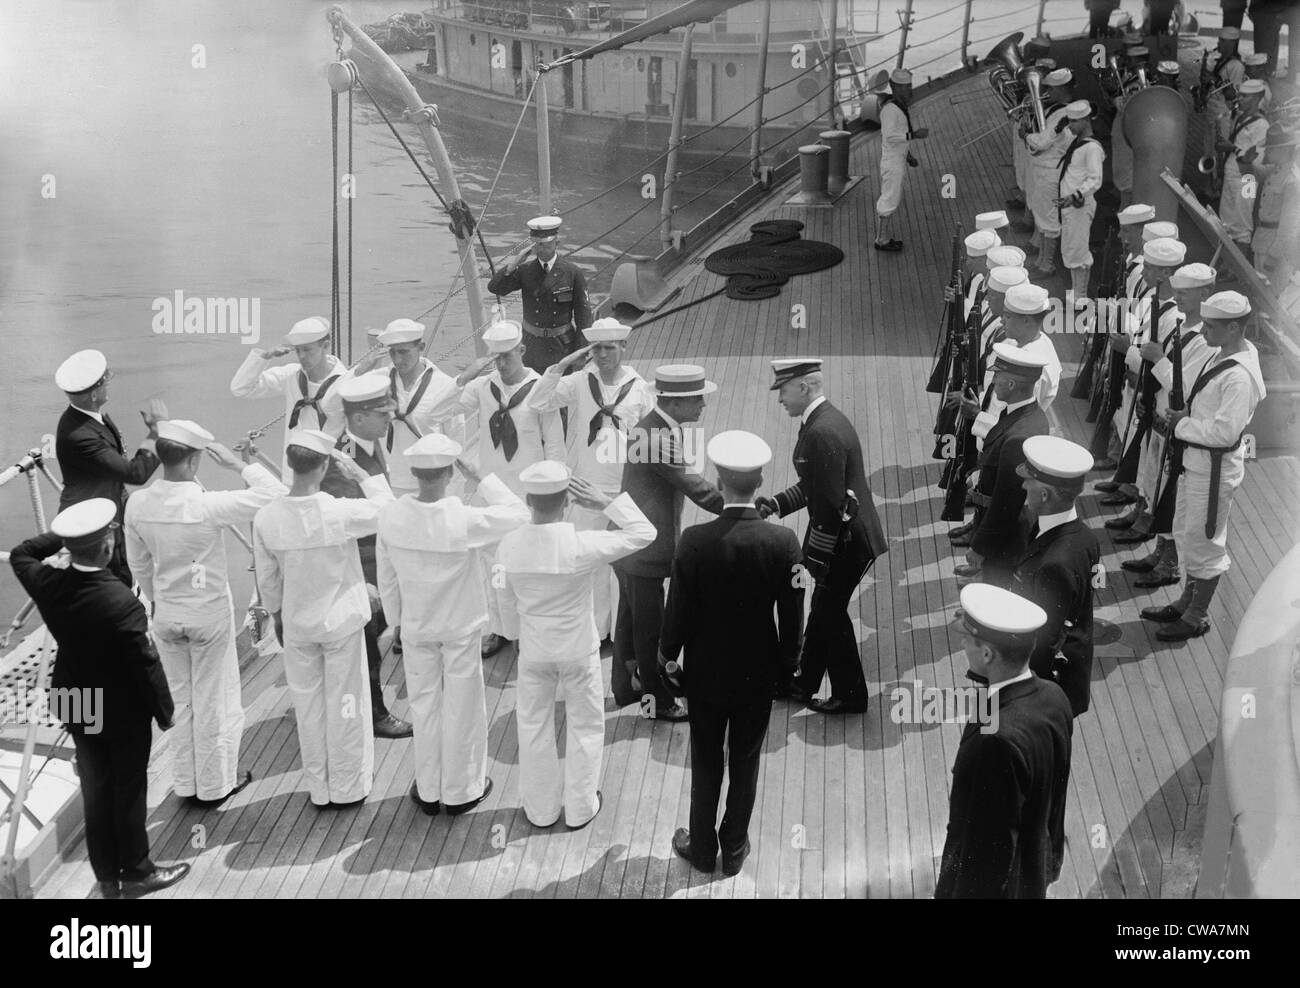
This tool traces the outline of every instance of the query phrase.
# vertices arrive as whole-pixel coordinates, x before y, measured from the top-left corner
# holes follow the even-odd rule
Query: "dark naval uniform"
[[[525,349],[524,364],[540,373],[578,348],[577,332],[592,326],[592,316],[584,275],[576,265],[556,255],[547,271],[538,259],[532,257],[512,272],[502,267],[489,282],[488,290],[499,297],[517,291],[521,292]]]
[[[1031,398],[1013,410],[1004,409],[999,420],[988,432],[979,462],[979,477],[972,498],[977,508],[983,509],[971,539],[971,550],[982,557],[982,581],[1006,588],[1010,586],[1013,570],[1026,548],[1028,528],[1020,516],[1027,497],[1017,469],[1024,461],[1023,442],[1031,436],[1048,434],[1048,419],[1037,401]]]

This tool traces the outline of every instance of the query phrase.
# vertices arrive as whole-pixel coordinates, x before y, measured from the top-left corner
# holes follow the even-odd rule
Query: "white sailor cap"
[[[608,343],[625,341],[630,334],[632,328],[611,317],[604,317],[597,320],[589,327],[583,330],[584,338],[590,343]]]
[[[1197,262],[1180,266],[1170,278],[1170,287],[1180,289],[1211,286],[1215,283],[1217,275],[1216,270],[1206,264]]]
[[[108,527],[115,522],[118,507],[113,500],[106,498],[93,498],[75,503],[57,514],[51,522],[50,529],[52,533],[62,538],[70,549],[90,547],[101,541]]]
[[[420,469],[437,469],[451,466],[463,452],[462,445],[444,434],[435,432],[423,436],[406,449],[403,454],[411,468]]]
[[[779,390],[783,384],[802,376],[821,371],[823,362],[821,358],[800,357],[774,360],[770,361],[774,374],[774,382],[768,390]]]
[[[655,373],[655,394],[667,397],[686,397],[707,395],[717,390],[717,386],[714,382],[706,380],[704,368],[694,365],[675,364],[657,366]]]
[[[1111,26],[1117,29],[1123,29],[1131,26],[1132,22],[1132,17],[1130,13],[1120,10],[1116,10],[1112,15],[1111,22]]]
[[[1170,237],[1162,237],[1146,241],[1143,250],[1143,258],[1147,264],[1165,267],[1176,267],[1181,266],[1185,258],[1187,249],[1185,244],[1178,240]],[[1155,225],[1149,223],[1148,228]]]
[[[519,480],[527,494],[546,495],[563,492],[568,488],[570,481],[570,471],[564,463],[553,460],[542,460],[523,469],[519,475]]]
[[[1009,219],[1005,210],[978,213],[975,218],[975,225],[977,230],[990,230],[1003,228],[1009,226]]]
[[[1093,468],[1094,458],[1087,449],[1076,443],[1056,436],[1038,435],[1025,440],[1023,446],[1025,461],[1016,468],[1016,473],[1023,478],[1037,480],[1044,483],[1078,492],[1084,488],[1086,474]]]
[[[1048,359],[1044,356],[1021,348],[1012,343],[1004,341],[993,344],[993,350],[995,355],[994,372],[1005,372],[1024,380],[1037,381],[1042,371],[1048,364]]]
[[[1243,96],[1264,94],[1265,90],[1265,85],[1262,79],[1248,79],[1240,83],[1237,89],[1238,93]]]
[[[1235,291],[1222,291],[1211,296],[1201,303],[1200,314],[1203,318],[1211,319],[1230,320],[1241,319],[1250,314],[1251,308],[1249,301],[1244,295]]]
[[[1086,100],[1076,100],[1066,105],[1065,110],[1066,117],[1070,120],[1081,120],[1088,119],[1093,116],[1093,111],[1091,103]]]
[[[528,220],[527,225],[530,231],[530,237],[534,240],[548,240],[557,238],[559,228],[563,221],[559,216],[541,216]]]
[[[380,371],[367,373],[342,380],[337,387],[337,392],[347,411],[356,411],[393,405],[393,400],[390,393],[391,381],[388,374]]]
[[[734,430],[719,433],[708,442],[706,450],[708,458],[719,468],[736,472],[751,472],[760,470],[772,460],[772,449],[761,437],[746,431]]]
[[[389,346],[419,341],[423,339],[425,329],[424,325],[408,318],[398,318],[388,323],[384,330],[378,334],[378,340],[382,345]]]
[[[1157,63],[1157,70],[1161,75],[1176,76],[1180,75],[1181,69],[1178,62],[1165,60]]]
[[[1241,36],[1241,32],[1239,28],[1232,26],[1224,26],[1218,35],[1221,40],[1239,40]]]
[[[1000,587],[983,583],[971,583],[960,591],[960,609],[958,616],[966,630],[973,635],[996,645],[1031,644],[1036,632],[1047,623],[1047,614],[1041,607],[1029,600]]]
[[[1039,315],[1047,312],[1050,307],[1050,297],[1046,288],[1027,283],[1023,283],[1012,287],[1006,292],[1005,311],[1010,314],[1029,315]]]
[[[984,257],[988,250],[1001,244],[999,236],[991,229],[978,229],[964,238],[965,253],[969,257]]]
[[[1261,52],[1255,52],[1244,56],[1241,60],[1244,65],[1250,67],[1266,65],[1268,61],[1268,54]]]
[[[157,424],[157,434],[159,439],[168,440],[198,450],[206,449],[215,439],[214,435],[191,420],[161,420]]]
[[[287,344],[291,346],[298,346],[322,340],[330,335],[330,321],[324,317],[312,316],[296,322],[290,330],[286,337]]]
[[[889,79],[892,84],[903,84],[910,85],[913,81],[913,77],[911,72],[904,68],[896,68],[891,71]]]
[[[298,446],[323,455],[329,456],[337,445],[337,439],[328,433],[319,430],[307,429],[297,429],[289,432],[286,439],[286,446]]]
[[[498,354],[510,352],[518,347],[522,343],[523,333],[520,323],[509,320],[500,320],[490,325],[482,335],[482,339],[490,353]]]
[[[1048,86],[1059,86],[1066,85],[1072,82],[1074,77],[1072,71],[1068,68],[1058,68],[1048,73],[1042,80],[1043,85]]]
[[[985,282],[988,290],[1005,294],[1013,287],[1027,283],[1029,279],[1029,275],[1026,269],[1021,266],[997,266],[991,269]]]
[[[385,331],[378,327],[368,327],[366,330],[367,337],[371,340],[372,345],[378,342],[378,337]]]
[[[1145,224],[1154,220],[1156,215],[1154,206],[1145,204],[1131,204],[1117,214],[1117,218],[1120,224],[1125,226],[1141,223]]]
[[[54,377],[56,385],[64,392],[74,394],[87,391],[96,386],[102,381],[107,373],[107,360],[102,352],[92,349],[87,349],[75,353],[66,359],[57,369]]]
[[[1179,229],[1176,223],[1168,221],[1154,221],[1143,225],[1143,242],[1162,238],[1177,239],[1179,235]]]
[[[1014,267],[1024,267],[1026,256],[1025,251],[1016,246],[1003,244],[997,247],[991,248],[986,255],[986,262],[990,268],[1007,266]]]

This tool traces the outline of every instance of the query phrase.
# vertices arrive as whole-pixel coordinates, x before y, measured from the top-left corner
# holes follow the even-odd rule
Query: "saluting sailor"
[[[473,478],[484,507],[468,505],[446,491],[456,465],[464,472],[461,444],[443,434],[432,433],[411,444],[402,454],[420,487],[418,495],[408,494],[381,508],[377,544],[377,573],[385,616],[400,633],[408,697],[414,731],[415,776],[410,797],[430,816],[444,808],[453,815],[467,811],[488,795],[493,785],[487,774],[487,722],[479,637],[489,618],[480,556],[492,550],[504,535],[527,522],[530,516],[522,500],[494,475]]]
[[[1102,186],[1104,152],[1099,142],[1092,138],[1092,105],[1084,99],[1066,105],[1067,130],[1074,136],[1061,159],[1059,174],[1059,195],[1056,201],[1060,217],[1062,263],[1070,270],[1074,310],[1084,307],[1088,294],[1088,283],[1093,257],[1089,247],[1091,226],[1096,210],[1094,194]]]
[[[886,251],[901,251],[903,246],[901,241],[893,237],[893,219],[901,202],[906,167],[916,167],[919,163],[909,148],[910,141],[928,137],[928,128],[912,128],[909,110],[912,93],[912,73],[906,69],[896,68],[890,74],[891,93],[881,98],[879,114],[881,133],[880,183],[881,191],[876,203],[877,229],[874,244],[876,249]]]
[[[1040,249],[1034,267],[1035,272],[1044,276],[1054,274],[1057,245],[1061,235],[1061,224],[1058,208],[1055,201],[1058,197],[1061,162],[1066,151],[1074,140],[1074,135],[1065,131],[1068,121],[1065,108],[1073,99],[1073,74],[1069,68],[1054,69],[1042,79],[1046,91],[1043,101],[1045,128],[1042,132],[1026,133],[1025,138],[1030,154],[1030,167],[1033,172],[1032,193],[1029,205],[1034,217],[1035,229],[1033,241]]]
[[[1231,567],[1226,546],[1228,519],[1235,492],[1244,478],[1245,466],[1241,443],[1256,408],[1266,393],[1257,349],[1243,337],[1251,307],[1245,296],[1231,290],[1214,294],[1200,306],[1207,346],[1219,349],[1205,364],[1188,393],[1186,410],[1166,412],[1167,434],[1183,444],[1184,475],[1179,486],[1175,522],[1175,537],[1186,576],[1182,597],[1174,604],[1142,610],[1142,617],[1166,624],[1156,634],[1161,641],[1180,641],[1205,634],[1209,627],[1207,611],[1221,576]]]
[[[336,438],[327,432],[299,429],[290,433],[286,454],[294,477],[289,494],[261,508],[254,519],[253,538],[258,584],[265,608],[272,614],[283,651],[286,678],[294,706],[305,781],[311,802],[318,807],[352,805],[366,799],[373,782],[374,742],[364,629],[373,616],[357,540],[376,534],[380,507],[394,498],[382,473],[371,475],[336,449]],[[331,462],[337,463],[345,478],[361,487],[364,499],[335,497],[321,491],[321,483]]]
[[[175,729],[171,735],[173,789],[178,796],[216,805],[249,783],[251,773],[238,774],[238,757],[244,722],[235,627],[223,527],[248,525],[259,509],[289,490],[262,465],[239,457],[214,440],[214,435],[192,421],[171,420],[158,423],[157,453],[165,470],[162,478],[130,495],[125,512],[124,534],[128,559],[143,593],[154,604],[152,633],[164,666],[175,703]],[[196,478],[206,450],[221,467],[241,473],[249,488],[235,491],[206,491]]]
[[[574,263],[555,254],[561,217],[545,216],[528,220],[531,245],[503,266],[488,283],[488,290],[499,297],[520,290],[523,305],[524,365],[540,373],[570,353],[577,344],[576,330],[586,329],[593,322],[584,274]]]
[[[519,740],[520,791],[526,817],[534,826],[549,827],[563,815],[570,830],[586,826],[601,809],[600,779],[604,740],[604,693],[598,638],[593,615],[592,576],[603,566],[651,544],[656,529],[626,492],[611,500],[588,481],[572,477],[564,463],[544,461],[528,467],[519,477],[527,493],[532,522],[504,536],[497,555],[504,579],[500,605],[509,636],[519,640],[516,708]],[[562,520],[570,497],[603,511],[618,531],[580,531]],[[563,776],[560,770],[554,723],[556,702],[565,705],[566,736]]]
[[[1223,172],[1223,185],[1219,215],[1229,236],[1248,259],[1254,259],[1251,244],[1254,227],[1254,210],[1261,195],[1263,155],[1269,128],[1268,119],[1259,111],[1265,85],[1258,79],[1244,81],[1239,87],[1240,99],[1227,137],[1218,144],[1219,151],[1227,154]]]

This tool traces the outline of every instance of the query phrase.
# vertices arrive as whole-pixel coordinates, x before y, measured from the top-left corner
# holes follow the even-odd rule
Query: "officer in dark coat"
[[[371,476],[388,475],[383,446],[396,406],[391,394],[389,376],[382,372],[372,372],[342,381],[338,386],[343,405],[346,427],[336,446]],[[382,656],[378,641],[386,626],[382,610],[378,608],[378,587],[376,557],[376,535],[358,538],[358,547],[364,576],[371,594],[373,614],[364,631],[370,682],[374,736],[384,738],[412,737],[413,729],[409,723],[391,714],[385,703],[381,681]],[[335,497],[348,498],[366,498],[360,485],[348,479],[335,461],[331,460],[321,484],[321,490]]]
[[[154,401],[149,412],[140,412],[150,432],[131,459],[126,458],[121,432],[108,414],[102,410],[108,399],[108,383],[112,376],[103,353],[97,350],[84,350],[71,355],[56,371],[55,382],[68,395],[69,405],[59,420],[56,436],[56,453],[64,484],[60,499],[60,510],[85,500],[103,497],[117,505],[116,521],[120,525],[123,519],[126,497],[125,485],[144,485],[160,463],[154,449],[157,421],[167,418],[161,402]],[[108,569],[130,587],[133,583],[125,555],[123,540],[116,539]]]
[[[1035,386],[1047,362],[1045,358],[1007,342],[994,344],[994,394],[1005,405],[996,423],[988,430],[979,459],[979,476],[971,497],[977,508],[983,508],[971,537],[971,553],[966,564],[954,568],[958,577],[972,577],[1005,588],[1010,586],[1015,565],[1023,554],[1027,543],[1028,529],[1021,516],[1025,501],[1025,491],[1016,469],[1024,462],[1023,443],[1030,436],[1047,434],[1050,428],[1045,414],[1035,397]]]
[[[848,611],[849,600],[874,560],[889,550],[866,478],[860,440],[850,420],[824,397],[820,358],[797,358],[772,361],[778,399],[790,416],[802,419],[793,459],[799,482],[773,497],[760,498],[757,505],[764,518],[775,512],[780,518],[806,507],[810,516],[803,543],[804,566],[815,583],[798,677],[778,690],[781,695],[806,703],[819,713],[862,713],[866,708],[868,693],[859,655],[857,638]],[[833,696],[821,701],[809,701],[829,671]]]
[[[1066,694],[1076,717],[1090,706],[1090,683],[1093,658],[1093,612],[1092,579],[1100,558],[1099,539],[1079,517],[1074,502],[1083,489],[1087,473],[1093,468],[1093,457],[1084,447],[1056,436],[1033,436],[1023,442],[1025,461],[1018,469],[1026,494],[1026,510],[1033,522],[1028,549],[1016,568],[1012,590],[1042,607],[1048,617],[1031,654],[1030,667],[1039,677],[1057,682]]]
[[[1048,886],[1059,877],[1064,855],[1064,819],[1071,755],[1072,720],[1069,702],[1058,685],[1036,677],[1028,665],[1034,637],[1046,622],[1046,614],[1036,605],[1008,591],[986,584],[973,584],[962,589],[958,621],[971,679],[987,690],[976,717],[965,727],[954,764],[947,832],[935,894],[935,898],[1045,898]]]
[[[553,217],[537,217],[528,223],[532,245],[510,261],[489,280],[488,290],[499,297],[521,291],[525,347],[524,364],[540,373],[579,347],[578,332],[592,326],[592,316],[584,275],[575,264],[555,254],[561,218]]]
[[[748,826],[755,800],[761,753],[768,726],[774,689],[793,675],[799,656],[804,594],[803,581],[797,578],[803,556],[797,539],[789,529],[765,523],[752,502],[773,452],[760,437],[736,430],[715,436],[708,444],[708,457],[716,467],[725,503],[720,519],[686,529],[678,540],[660,643],[660,677],[673,688],[674,681],[663,669],[685,649],[684,672],[679,679],[689,703],[691,750],[690,827],[676,830],[672,849],[702,871],[713,872],[720,844],[723,870],[728,876],[738,873],[749,851]],[[727,804],[721,827],[717,829],[717,807],[723,781],[724,751],[729,755]]]
[[[191,866],[157,867],[150,858],[146,828],[148,773],[153,720],[165,731],[172,726],[174,705],[162,664],[149,636],[146,609],[126,587],[106,569],[118,537],[117,506],[110,498],[90,498],[61,511],[51,523],[51,532],[28,539],[9,553],[16,576],[37,607],[59,649],[52,679],[52,711],[65,724],[74,742],[84,807],[87,852],[98,883],[98,894],[105,898],[137,897],[167,887],[183,878]],[[67,569],[44,566],[42,561],[66,546],[71,554]]]

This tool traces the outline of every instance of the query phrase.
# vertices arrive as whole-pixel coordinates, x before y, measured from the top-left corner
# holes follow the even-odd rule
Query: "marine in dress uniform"
[[[798,673],[793,683],[783,684],[780,693],[824,714],[863,713],[869,699],[853,623],[848,613],[849,602],[874,560],[889,550],[866,476],[861,443],[852,422],[823,394],[822,361],[818,358],[789,358],[772,362],[775,380],[771,387],[789,416],[801,418],[793,459],[798,482],[774,496],[759,498],[757,505],[764,518],[773,513],[782,518],[806,508],[809,518],[802,545],[804,566],[815,583]],[[832,695],[824,700],[811,699],[829,672]]]
[[[1070,270],[1074,309],[1082,308],[1089,296],[1088,283],[1093,257],[1089,247],[1091,227],[1096,210],[1094,193],[1102,186],[1104,152],[1099,142],[1092,138],[1092,105],[1084,99],[1066,105],[1067,131],[1073,136],[1060,161],[1057,204],[1060,218],[1062,263]]]
[[[901,203],[905,171],[905,167],[916,167],[917,161],[909,149],[910,141],[928,137],[928,128],[913,128],[909,110],[912,92],[912,75],[907,69],[897,68],[890,73],[891,94],[880,99],[879,119],[881,131],[880,194],[876,202],[877,228],[874,246],[882,251],[900,251],[903,246],[901,241],[893,237],[893,218]]]
[[[545,460],[526,469],[521,476],[532,515],[531,523],[504,536],[497,553],[503,577],[501,609],[509,635],[519,640],[516,710],[519,742],[520,790],[526,818],[537,827],[551,826],[563,815],[570,830],[586,826],[601,809],[599,785],[604,741],[604,707],[599,645],[593,614],[592,576],[600,567],[652,544],[656,529],[626,492],[611,500],[586,481],[572,478],[565,464]],[[570,496],[601,507],[618,531],[580,531],[562,519]],[[557,751],[554,720],[557,701],[565,705],[566,735],[563,775]]]
[[[1247,80],[1239,86],[1240,100],[1227,137],[1218,144],[1219,150],[1226,153],[1223,187],[1219,210],[1219,215],[1228,234],[1248,259],[1253,257],[1251,242],[1254,229],[1254,212],[1261,192],[1263,155],[1269,129],[1268,119],[1258,111],[1265,86],[1260,80]]]
[[[56,454],[64,482],[59,503],[60,510],[93,498],[105,498],[117,505],[117,523],[122,521],[126,499],[125,485],[143,485],[157,468],[159,461],[154,450],[158,422],[167,416],[160,402],[153,402],[149,412],[140,412],[150,432],[131,458],[127,459],[120,430],[103,408],[108,399],[108,383],[112,376],[103,353],[97,350],[82,350],[70,356],[56,371],[55,384],[68,395],[69,406],[60,417],[56,434]],[[133,581],[124,549],[119,540],[113,539],[113,554],[107,567],[129,587]]]
[[[295,476],[288,495],[262,508],[254,518],[253,537],[258,584],[265,607],[272,613],[282,646],[287,685],[294,704],[304,777],[312,803],[318,807],[352,805],[368,796],[373,782],[374,744],[364,628],[373,616],[357,540],[377,534],[379,509],[394,498],[383,474],[369,475],[351,459],[338,457],[346,478],[360,485],[364,499],[333,497],[319,488],[336,450],[336,437],[317,430],[292,431],[287,455]]]
[[[1049,73],[1042,79],[1046,91],[1042,101],[1046,127],[1042,132],[1026,133],[1025,139],[1030,155],[1030,167],[1033,172],[1032,189],[1029,207],[1033,214],[1035,227],[1034,240],[1040,250],[1034,265],[1035,273],[1049,275],[1055,272],[1055,257],[1061,233],[1061,223],[1057,204],[1061,164],[1064,154],[1074,140],[1074,135],[1065,131],[1068,120],[1065,108],[1073,99],[1073,75],[1070,69],[1060,68]]]
[[[1073,724],[1069,701],[1058,685],[1037,677],[1030,667],[1031,645],[1048,618],[1040,606],[1001,588],[976,583],[963,589],[958,620],[971,678],[987,687],[990,705],[996,704],[996,720],[984,725],[977,720],[966,724],[954,763],[947,831],[935,893],[937,899],[1046,898],[1047,887],[1059,877],[1064,855],[1064,821],[1069,775]]]
[[[1210,124],[1216,127],[1219,139],[1227,139],[1231,128],[1231,113],[1229,107],[1238,95],[1238,88],[1247,78],[1246,69],[1238,53],[1239,42],[1241,35],[1239,27],[1228,26],[1221,29],[1216,54],[1207,66],[1210,75],[1207,99],[1207,111]]]
[[[572,474],[594,484],[601,492],[612,497],[620,492],[628,433],[655,406],[651,387],[636,370],[622,363],[630,328],[611,318],[602,318],[583,331],[588,344],[549,368],[528,397],[528,406],[541,414],[567,408],[577,426],[569,430],[567,463]],[[612,636],[618,585],[611,567],[597,572],[593,580],[597,630],[602,640]],[[604,530],[609,522],[602,512],[572,503],[569,520],[581,531]],[[590,358],[590,363],[578,373],[567,373]]]
[[[1183,445],[1183,475],[1179,484],[1174,535],[1186,575],[1182,597],[1174,604],[1142,610],[1142,618],[1165,623],[1156,636],[1163,641],[1181,641],[1204,634],[1209,628],[1207,610],[1222,575],[1228,570],[1227,525],[1234,494],[1244,478],[1245,464],[1241,441],[1259,402],[1267,395],[1256,348],[1244,338],[1245,322],[1251,307],[1244,295],[1230,291],[1215,293],[1201,305],[1206,343],[1218,351],[1207,361],[1188,392],[1186,410],[1166,412],[1166,432]]]
[[[1093,611],[1092,580],[1101,555],[1097,537],[1080,518],[1075,504],[1094,461],[1088,450],[1068,440],[1051,436],[1033,436],[1023,442],[1025,461],[1017,470],[1026,492],[1026,510],[1033,522],[1028,547],[1016,566],[1012,588],[1015,593],[1039,605],[1046,614],[1046,622],[1039,631],[1030,655],[1030,669],[1040,678],[1056,682],[1065,692],[1075,717],[1090,707],[1090,684],[1093,659]]]
[[[59,647],[51,684],[57,690],[95,691],[96,717],[90,714],[89,700],[77,710],[71,704],[60,715],[74,742],[84,809],[87,852],[102,898],[137,897],[173,884],[188,874],[189,864],[158,868],[150,859],[146,828],[148,771],[153,720],[165,731],[172,726],[173,702],[162,665],[148,634],[148,620],[142,603],[106,568],[115,551],[118,505],[112,499],[95,497],[65,508],[52,520],[50,532],[32,537],[10,550],[10,564]],[[66,547],[71,555],[66,569],[43,565],[43,561]]]
[[[377,544],[377,569],[385,616],[399,630],[414,734],[415,776],[410,795],[429,816],[444,808],[454,815],[470,809],[488,795],[493,785],[487,775],[487,728],[484,682],[478,644],[489,617],[480,555],[493,550],[502,537],[530,520],[525,504],[492,474],[478,481],[478,494],[485,506],[472,506],[447,493],[453,466],[463,452],[460,443],[434,432],[411,444],[402,454],[420,487],[419,494],[408,494],[381,508]]]
[[[143,594],[154,604],[152,633],[175,701],[174,726],[170,741],[174,793],[210,804],[222,801],[246,785],[252,774],[238,774],[238,757],[244,721],[233,606],[228,581],[223,527],[248,525],[260,508],[289,490],[261,464],[242,461],[194,421],[172,420],[158,423],[157,451],[165,469],[163,477],[131,495],[126,506],[124,528],[127,556]],[[235,491],[206,491],[196,478],[206,449],[222,467],[240,472],[248,488]]]
[[[288,433],[296,429],[315,429],[339,436],[343,430],[342,402],[336,386],[350,374],[340,360],[329,352],[330,322],[325,317],[312,316],[295,323],[286,337],[286,343],[269,351],[254,346],[231,380],[230,391],[236,398],[259,398],[282,395],[285,407],[286,449]],[[296,355],[298,361],[276,366],[270,365],[272,361],[291,352]],[[284,460],[282,478],[286,484],[292,482],[292,471]]]
[[[488,290],[500,297],[520,290],[523,305],[524,365],[540,373],[571,352],[577,345],[576,330],[584,330],[593,323],[584,274],[574,263],[556,256],[556,245],[562,220],[558,217],[536,217],[528,222],[532,246],[500,269],[488,283]]]
[[[764,523],[753,501],[773,452],[759,436],[734,430],[717,435],[708,444],[708,457],[718,469],[718,482],[726,503],[719,519],[685,529],[678,541],[660,645],[660,670],[666,682],[675,683],[665,667],[685,652],[677,682],[688,700],[690,714],[691,768],[690,827],[676,830],[672,849],[702,871],[713,872],[720,846],[724,874],[738,874],[750,848],[748,833],[774,691],[793,676],[799,659],[804,596],[801,546],[790,529]],[[728,779],[726,810],[720,828],[716,817],[724,773],[724,752]]]

